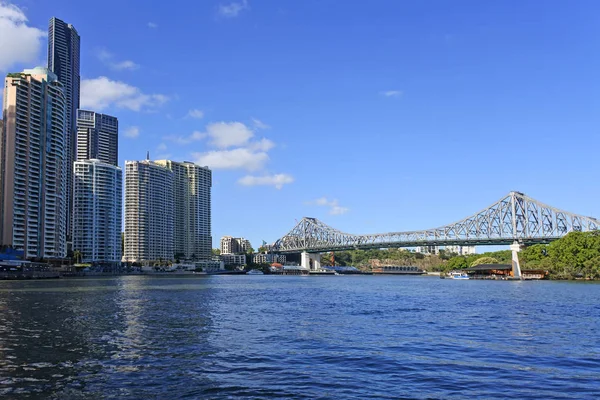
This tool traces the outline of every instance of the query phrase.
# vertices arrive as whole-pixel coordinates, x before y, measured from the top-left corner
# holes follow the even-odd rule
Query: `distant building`
[[[451,253],[459,255],[465,255],[476,254],[476,247],[474,246],[460,246],[456,245],[458,246],[445,246],[445,252],[447,253]]]
[[[81,256],[80,261],[84,263],[116,263],[121,261],[122,191],[122,170],[117,166],[97,160],[83,160],[74,162],[74,200],[73,223],[73,251],[79,251]]]
[[[430,246],[420,246],[415,248],[415,252],[423,254],[435,255],[439,254],[439,246],[434,246],[428,245]]]
[[[222,262],[226,265],[239,265],[241,266],[246,265],[246,255],[244,254],[225,254],[221,255]]]
[[[126,161],[125,168],[125,249],[124,260],[130,262],[168,261],[174,259],[174,217],[175,213],[173,189],[174,177],[173,171],[163,166],[148,160],[142,161]]]
[[[67,210],[66,225],[66,232],[69,241],[71,236],[71,216],[73,204],[73,163],[76,157],[76,136],[77,110],[80,105],[80,37],[74,26],[54,17],[49,20],[48,37],[48,69],[54,73],[64,89],[66,118],[64,134],[66,134],[66,164],[68,169],[66,191]]]
[[[66,256],[67,197],[68,191],[67,180],[71,173],[67,163],[68,150],[65,136],[67,115],[67,104],[63,88],[56,75],[45,68],[35,68],[18,73],[8,74],[5,82],[3,115],[4,125],[0,139],[0,245],[10,245],[17,250],[23,250],[25,258],[62,258]]]
[[[108,115],[85,110],[77,110],[77,127],[76,160],[81,160],[96,159],[109,164],[118,165],[118,118]]]
[[[185,260],[209,260],[212,256],[211,211],[211,199],[212,171],[207,167],[203,167],[190,162],[178,162],[167,160],[159,160],[154,163],[173,171],[173,196],[172,200],[174,204],[174,253]]]
[[[262,264],[266,263],[270,264],[273,263],[277,263],[284,264],[286,261],[286,257],[285,255],[277,254],[266,253],[268,254],[260,253],[258,253],[260,254],[255,254],[253,257],[253,262],[257,264]]]
[[[242,237],[240,238],[236,238],[229,236],[222,236],[220,243],[221,254],[232,254],[245,253],[249,251],[252,247],[250,241]]]

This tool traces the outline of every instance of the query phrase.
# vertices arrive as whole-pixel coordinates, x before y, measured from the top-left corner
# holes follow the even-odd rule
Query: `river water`
[[[600,396],[600,284],[555,282],[457,281],[426,277],[357,276],[298,277],[297,276],[135,276],[37,281],[0,281],[0,398],[82,399],[269,398],[310,399],[485,398],[592,398]]]

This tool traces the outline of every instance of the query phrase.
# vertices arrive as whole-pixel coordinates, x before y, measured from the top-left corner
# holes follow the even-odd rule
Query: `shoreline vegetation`
[[[555,280],[600,280],[600,230],[591,232],[572,232],[564,237],[546,245],[542,244],[529,246],[518,253],[522,271],[531,269],[548,271],[548,279]],[[512,254],[511,250],[505,250],[462,256],[440,250],[440,254],[434,255],[427,255],[404,249],[391,249],[357,250],[335,252],[335,265],[351,265],[364,271],[370,271],[374,266],[385,265],[416,266],[428,272],[437,272],[446,273],[452,270],[459,270],[481,264],[489,264],[493,263],[510,264],[512,259]],[[331,254],[323,254],[321,258],[322,265],[331,266]]]

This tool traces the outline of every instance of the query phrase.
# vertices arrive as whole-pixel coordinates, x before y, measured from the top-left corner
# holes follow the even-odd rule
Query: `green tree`
[[[73,257],[74,261],[76,264],[80,264],[81,263],[81,259],[82,255],[80,251],[78,250],[74,250],[73,253]]]
[[[489,256],[485,256],[477,259],[471,263],[471,267],[484,264],[497,264],[498,262],[499,261],[495,258]]]
[[[446,264],[444,270],[448,271],[450,270],[454,270],[468,268],[469,265],[465,256],[458,256],[451,258]]]

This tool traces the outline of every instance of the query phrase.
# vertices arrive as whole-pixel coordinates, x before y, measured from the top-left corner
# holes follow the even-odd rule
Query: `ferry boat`
[[[250,275],[263,275],[265,274],[261,271],[256,269],[254,269],[249,271],[245,274]]]
[[[464,272],[462,272],[454,271],[450,273],[450,278],[453,279],[459,279],[463,280],[466,279],[470,279],[468,275]]]

